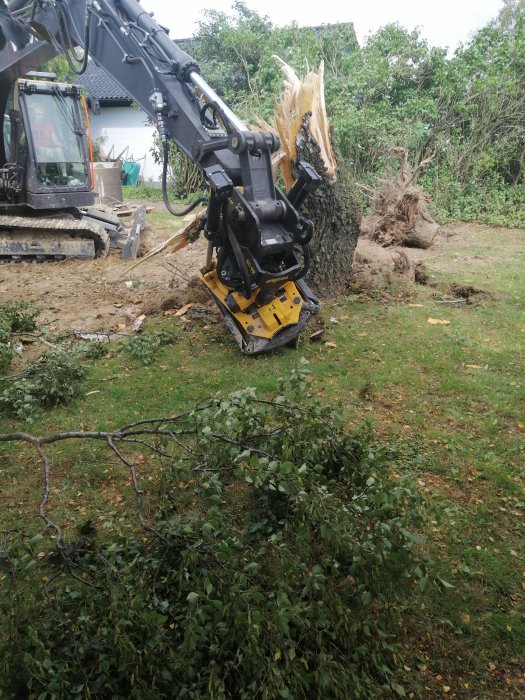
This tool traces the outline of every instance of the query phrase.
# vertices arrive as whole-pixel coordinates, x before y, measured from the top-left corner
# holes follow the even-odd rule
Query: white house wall
[[[102,150],[107,155],[113,146],[113,155],[117,156],[129,145],[129,149],[126,158],[138,161],[141,167],[140,179],[146,182],[159,182],[161,178],[162,167],[155,163],[150,150],[154,141],[155,127],[147,123],[147,116],[142,110],[132,107],[102,107],[99,115],[90,114],[91,128],[91,134],[93,141],[103,137]]]

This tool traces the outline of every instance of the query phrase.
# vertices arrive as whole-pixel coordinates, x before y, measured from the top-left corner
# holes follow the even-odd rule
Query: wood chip
[[[136,332],[140,331],[146,319],[146,316],[147,315],[143,314],[133,321],[133,330]]]
[[[176,311],[175,314],[178,317],[180,317],[187,313],[188,310],[194,306],[194,304],[192,303],[188,303]]]
[[[428,323],[432,325],[448,325],[452,322],[448,320],[447,320],[428,318]]]

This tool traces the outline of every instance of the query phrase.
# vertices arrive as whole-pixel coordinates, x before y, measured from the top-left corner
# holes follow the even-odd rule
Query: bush
[[[12,343],[11,334],[19,332],[32,332],[36,329],[35,318],[38,314],[38,310],[32,310],[26,302],[16,302],[0,305],[0,373],[9,368],[11,362],[16,353]]]
[[[28,303],[24,302],[13,302],[0,306],[0,317],[7,320],[12,332],[33,332],[36,328],[35,319],[39,312],[37,309],[32,309]]]
[[[109,340],[92,340],[88,341],[85,341],[79,344],[78,348],[78,352],[84,356],[88,360],[98,360],[107,357],[110,351],[110,344]]]
[[[435,169],[424,175],[421,181],[421,185],[432,197],[431,209],[442,222],[453,220],[473,221],[500,226],[506,226],[525,227],[525,191],[522,186],[518,187],[508,187],[498,178],[488,179],[463,186],[455,180],[444,168],[438,175]]]
[[[32,586],[40,543],[19,541],[7,549],[15,589],[4,576],[5,595],[0,597],[4,621],[0,642],[0,688],[19,697],[34,693],[41,698],[176,698],[291,698],[295,697],[376,698],[405,693],[396,680],[396,635],[403,597],[426,578],[417,546],[421,540],[414,532],[421,520],[420,501],[408,482],[391,471],[391,451],[373,443],[368,430],[349,434],[336,407],[324,407],[308,396],[304,372],[294,372],[283,384],[283,393],[271,400],[261,399],[250,389],[213,400],[165,427],[156,449],[172,456],[157,494],[157,534],[149,539],[121,531],[113,543],[98,542],[92,534],[66,547],[65,562],[47,563],[47,597]]]
[[[175,340],[175,336],[165,331],[161,331],[157,330],[149,333],[145,333],[131,336],[122,343],[123,350],[135,360],[145,365],[151,365],[158,355],[161,347],[167,345],[172,344]]]
[[[80,390],[80,381],[84,377],[86,369],[79,354],[71,349],[59,347],[46,353],[33,363],[21,374],[5,377],[0,383],[0,414],[10,415],[30,421],[38,407],[46,408],[66,404],[72,401],[78,394]]]

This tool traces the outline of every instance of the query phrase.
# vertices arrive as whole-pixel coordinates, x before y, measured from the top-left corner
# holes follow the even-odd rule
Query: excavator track
[[[108,254],[110,246],[110,237],[102,226],[93,221],[79,220],[68,218],[40,218],[0,215],[0,262],[14,261],[12,262],[73,259],[78,260],[88,260],[97,257],[104,257]]]

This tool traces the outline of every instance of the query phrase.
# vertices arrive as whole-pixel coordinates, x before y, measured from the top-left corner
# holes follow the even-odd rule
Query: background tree
[[[62,82],[67,81],[70,77],[71,72],[64,56],[56,56],[51,59],[47,61],[42,68],[43,71],[54,73],[56,74],[58,80]]]
[[[351,24],[332,25],[321,31],[291,25],[279,28],[238,1],[230,14],[210,10],[189,50],[200,61],[203,74],[248,124],[254,122],[256,114],[269,121],[274,113],[274,101],[281,89],[281,76],[272,57],[276,53],[300,75],[324,61],[326,110],[340,155],[339,172],[351,181],[372,186],[397,164],[392,149],[402,146],[414,167],[435,153],[435,158],[417,181],[430,196],[432,212],[440,219],[478,220],[500,224],[525,225],[524,169],[525,165],[525,62],[524,0],[506,0],[499,15],[449,58],[445,49],[430,47],[417,30],[409,31],[394,23],[381,28],[360,47]]]
[[[498,13],[497,22],[503,29],[511,30],[515,27],[519,17],[525,10],[525,0],[503,0],[503,6]]]

